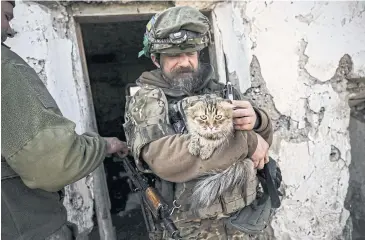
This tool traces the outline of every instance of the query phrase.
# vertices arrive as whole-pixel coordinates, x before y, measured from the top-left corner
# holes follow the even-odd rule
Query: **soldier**
[[[75,129],[75,123],[63,117],[56,103],[34,70],[22,59],[3,44],[7,37],[13,35],[9,23],[13,16],[14,1],[1,1],[1,37],[2,41],[1,52],[1,62],[2,66],[1,79],[1,138],[1,152],[2,156],[1,165],[1,239],[7,240],[22,239],[48,239],[69,240],[74,239],[73,234],[68,225],[66,211],[62,203],[63,188],[67,185],[73,183],[86,176],[99,166],[104,160],[106,155],[121,151],[125,155],[129,152],[125,143],[116,138],[103,138],[94,133],[76,134]]]
[[[209,170],[224,169],[231,165],[242,156],[251,158],[256,168],[261,169],[268,160],[268,148],[271,143],[273,132],[271,123],[267,113],[260,109],[252,106],[250,102],[245,100],[238,100],[232,102],[238,109],[234,110],[234,118],[236,134],[228,139],[220,151],[216,151],[208,160],[204,161],[188,152],[188,140],[180,134],[183,130],[184,123],[176,110],[175,104],[186,97],[211,93],[215,93],[223,98],[224,86],[214,79],[212,66],[199,62],[199,55],[201,50],[210,44],[210,22],[204,15],[194,8],[186,7],[173,7],[155,15],[147,24],[144,39],[144,48],[140,54],[151,58],[158,69],[142,73],[136,83],[142,88],[133,96],[127,98],[125,121],[124,127],[128,144],[138,167],[141,171],[145,171],[147,167],[163,180],[175,183],[175,190],[169,194],[182,205],[172,216],[184,239],[245,239],[248,233],[260,232],[265,226],[268,216],[256,218],[266,209],[260,209],[252,214],[252,210],[242,211],[242,215],[248,214],[248,219],[240,215],[239,219],[244,219],[241,229],[247,229],[246,233],[225,226],[226,217],[252,203],[256,198],[257,180],[245,189],[247,199],[242,198],[240,190],[233,190],[231,195],[224,197],[210,207],[194,212],[190,212],[188,200],[197,178]],[[255,219],[258,225],[250,226],[251,214]],[[243,99],[242,94],[235,90],[236,97]],[[165,194],[166,200],[171,198]],[[168,239],[165,233],[163,238]]]

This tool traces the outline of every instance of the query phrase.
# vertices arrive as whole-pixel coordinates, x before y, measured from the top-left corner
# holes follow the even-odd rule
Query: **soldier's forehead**
[[[188,55],[192,55],[197,53],[197,51],[193,51],[189,52],[184,52],[170,53],[161,53],[162,55],[169,56],[177,56],[185,54]]]

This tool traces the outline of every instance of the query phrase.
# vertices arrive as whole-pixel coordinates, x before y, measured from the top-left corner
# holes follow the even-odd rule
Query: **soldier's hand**
[[[111,154],[121,152],[118,154],[120,157],[124,157],[128,155],[129,150],[127,145],[126,142],[120,141],[118,138],[114,137],[106,137],[104,138],[107,142],[107,154]]]
[[[254,163],[255,168],[262,169],[264,168],[264,164],[268,163],[269,161],[269,156],[268,152],[269,148],[269,144],[258,134],[256,133],[258,141],[256,150],[255,151],[251,158]]]
[[[257,118],[256,113],[253,108],[250,102],[249,101],[237,100],[233,100],[232,103],[234,108],[233,112],[234,128],[237,130],[251,130],[254,128]]]

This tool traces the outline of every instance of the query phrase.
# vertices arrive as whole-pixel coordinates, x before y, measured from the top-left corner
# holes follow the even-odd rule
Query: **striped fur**
[[[233,134],[233,110],[231,105],[227,102],[223,100],[211,99],[204,99],[196,102],[188,108],[186,115],[188,130],[189,128],[190,142],[188,148],[190,153],[194,155],[199,156],[204,160],[208,159],[215,150],[220,151],[219,147],[227,140],[228,136]],[[210,205],[220,196],[227,191],[231,190],[235,187],[244,187],[248,180],[252,179],[254,172],[253,162],[249,159],[245,159],[238,161],[224,171],[216,171],[208,174],[200,179],[194,189],[192,197],[192,208],[202,207],[206,207]]]
[[[209,206],[220,196],[227,191],[231,191],[233,188],[238,187],[244,189],[246,182],[253,178],[254,170],[253,162],[249,159],[243,159],[245,160],[240,160],[225,170],[221,172],[203,177],[196,185],[193,192],[192,199],[192,208],[205,207]]]

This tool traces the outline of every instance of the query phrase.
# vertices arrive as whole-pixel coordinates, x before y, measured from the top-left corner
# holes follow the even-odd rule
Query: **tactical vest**
[[[255,199],[257,190],[256,187],[249,189],[240,189],[236,188],[231,191],[233,192],[226,193],[218,199],[211,205],[208,207],[195,210],[190,210],[190,197],[192,196],[193,190],[198,180],[195,179],[191,181],[182,183],[175,183],[174,199],[181,207],[172,213],[172,218],[177,226],[179,228],[179,222],[184,222],[197,219],[216,218],[221,218],[230,216],[233,213],[252,203]],[[177,106],[180,99],[178,98],[172,98],[167,95],[167,98],[169,106],[169,114],[170,122],[173,126],[176,133],[187,133],[181,112],[179,112],[179,107]],[[195,94],[198,95],[210,93],[214,93],[222,98],[224,94],[224,85],[215,83],[210,85],[210,88],[205,88],[202,93]],[[254,185],[258,187],[258,179]]]
[[[67,220],[66,210],[62,203],[62,198],[60,194],[56,192],[48,192],[38,189],[30,189],[24,184],[18,174],[14,172],[4,159],[2,157],[1,166],[1,235],[1,239],[6,240],[41,240],[46,238],[63,226]]]

